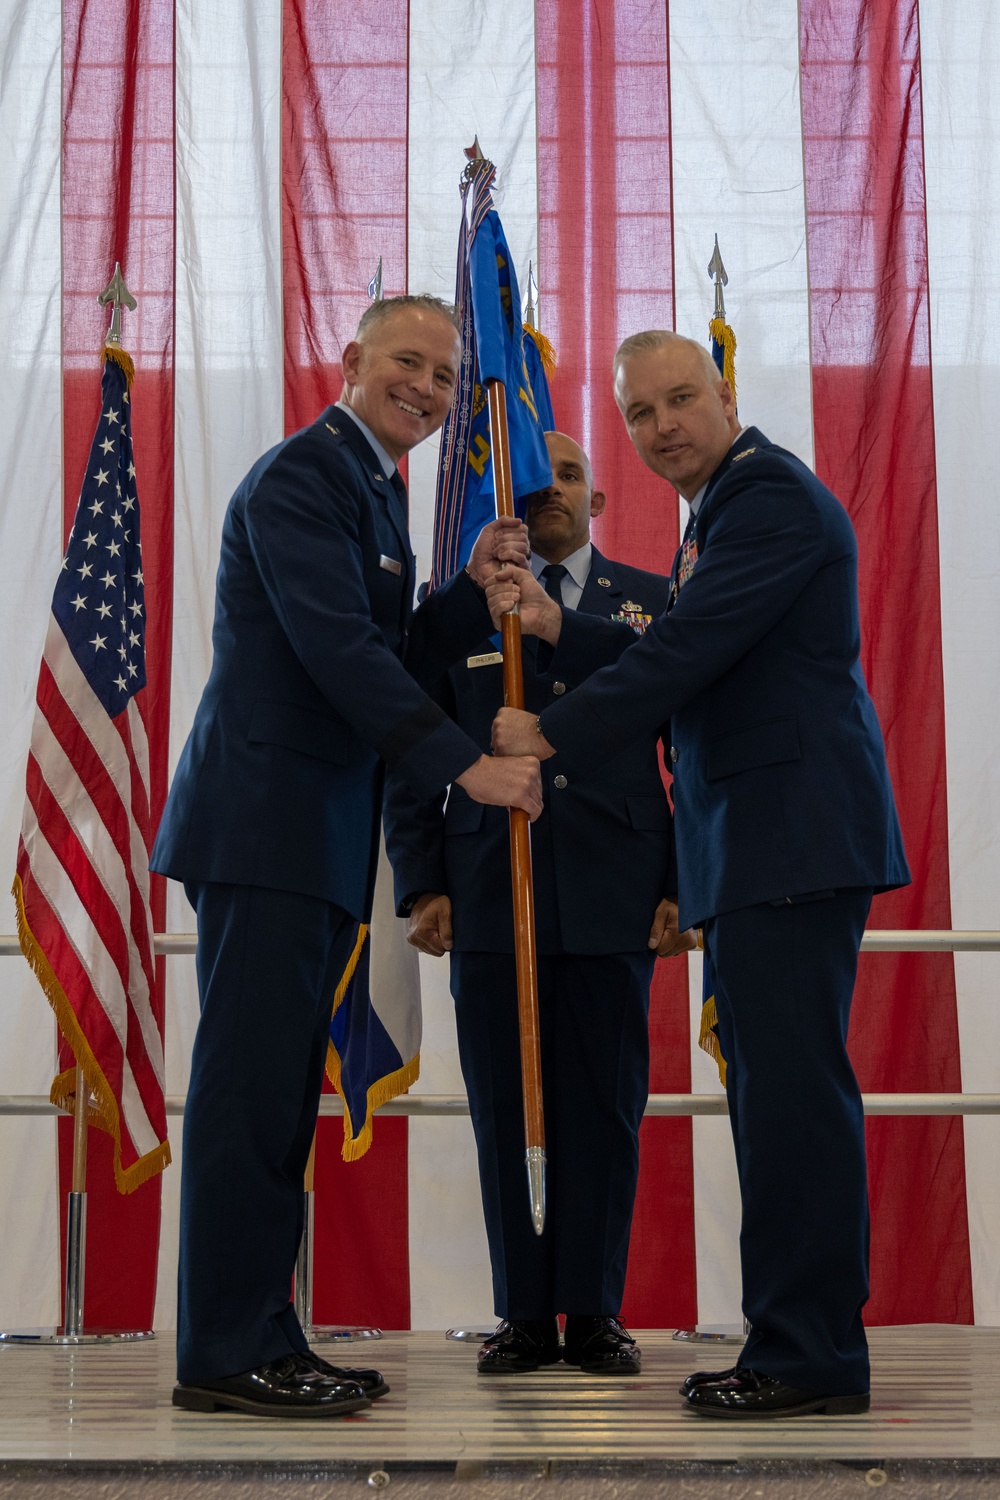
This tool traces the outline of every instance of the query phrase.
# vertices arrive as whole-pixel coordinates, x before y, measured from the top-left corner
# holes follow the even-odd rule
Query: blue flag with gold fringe
[[[437,587],[465,565],[478,532],[495,516],[495,505],[486,381],[497,379],[505,385],[513,493],[516,502],[551,483],[551,469],[543,433],[554,425],[544,360],[547,349],[521,324],[520,295],[510,251],[491,194],[496,171],[490,162],[478,157],[462,181],[462,215],[458,248],[455,303],[461,320],[462,360],[454,401],[443,428],[436,500],[431,587]]]
[[[362,1157],[372,1143],[374,1110],[408,1089],[419,1075],[421,1020],[418,954],[405,940],[403,925],[395,916],[391,873],[383,845],[380,850],[371,928],[359,922],[353,951],[333,998],[326,1071],[331,1085],[343,1097],[345,1106],[342,1156],[347,1162]]]

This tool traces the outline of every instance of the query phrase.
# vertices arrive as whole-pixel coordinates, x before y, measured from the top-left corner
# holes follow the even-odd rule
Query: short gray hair
[[[366,334],[386,318],[398,311],[413,307],[438,313],[446,318],[460,334],[461,322],[455,306],[435,296],[428,294],[408,294],[389,298],[382,298],[371,303],[360,318],[354,340],[363,343]]]
[[[612,369],[613,382],[617,381],[618,374],[623,364],[636,354],[672,345],[686,345],[695,351],[702,363],[706,376],[714,382],[723,378],[709,350],[697,341],[669,330],[646,330],[627,337],[620,345],[615,354]]]

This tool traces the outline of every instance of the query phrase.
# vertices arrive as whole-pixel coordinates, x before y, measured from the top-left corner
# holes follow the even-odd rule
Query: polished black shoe
[[[303,1355],[293,1353],[242,1374],[195,1383],[179,1383],[173,1390],[172,1404],[188,1411],[211,1412],[218,1410],[235,1410],[258,1416],[313,1418],[344,1416],[367,1409],[370,1402],[361,1385],[353,1381],[341,1381],[320,1373],[312,1362]]]
[[[554,1364],[560,1360],[560,1352],[557,1321],[554,1317],[546,1320],[503,1320],[495,1331],[480,1347],[477,1357],[478,1374],[493,1375],[515,1374],[537,1370],[540,1366]]]
[[[641,1368],[641,1351],[620,1320],[612,1316],[595,1316],[567,1315],[564,1337],[563,1358],[567,1364],[577,1366],[582,1372],[612,1375],[639,1375]]]
[[[702,1371],[695,1372],[684,1379],[678,1393],[687,1396],[697,1385],[714,1384],[727,1380],[739,1373],[740,1366],[736,1365],[725,1370],[712,1372]]]
[[[315,1351],[311,1349],[302,1353],[302,1358],[308,1360],[318,1372],[337,1381],[358,1384],[370,1401],[389,1394],[390,1388],[378,1370],[371,1368],[354,1368],[334,1366],[325,1360]]]
[[[868,1392],[846,1395],[832,1395],[806,1392],[787,1385],[775,1378],[746,1368],[739,1368],[733,1374],[718,1382],[697,1385],[687,1394],[686,1405],[688,1410],[707,1417],[733,1419],[759,1419],[787,1417],[810,1414],[842,1415],[863,1413],[869,1411],[870,1397]]]

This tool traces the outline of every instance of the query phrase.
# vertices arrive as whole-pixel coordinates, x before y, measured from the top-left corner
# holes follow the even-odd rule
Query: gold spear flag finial
[[[736,394],[735,353],[737,345],[734,330],[727,324],[723,290],[729,283],[716,234],[713,254],[708,267],[709,276],[714,278],[714,309],[709,328],[712,345],[712,353],[722,375],[729,383],[735,399]]]

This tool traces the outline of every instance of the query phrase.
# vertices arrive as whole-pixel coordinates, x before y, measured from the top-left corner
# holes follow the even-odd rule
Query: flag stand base
[[[446,1341],[465,1342],[480,1342],[491,1337],[496,1331],[496,1324],[488,1328],[451,1328],[446,1331],[445,1336]]]
[[[312,1183],[313,1155],[311,1151],[306,1177],[306,1186],[303,1193],[303,1227],[295,1269],[294,1306],[302,1330],[309,1343],[360,1341],[370,1339],[380,1339],[382,1335],[380,1328],[363,1326],[317,1325],[313,1323],[314,1215]]]
[[[671,1338],[675,1341],[702,1344],[717,1344],[727,1346],[744,1346],[750,1327],[744,1322],[743,1326],[735,1325],[715,1325],[705,1324],[692,1328],[680,1328],[675,1330]]]
[[[360,1326],[320,1325],[308,1325],[303,1328],[307,1338],[311,1342],[378,1340],[383,1337],[382,1330],[376,1327]]]
[[[70,1347],[118,1342],[127,1342],[152,1339],[156,1334],[151,1330],[111,1330],[101,1329],[78,1333],[67,1332],[61,1327],[51,1327],[0,1331],[0,1345],[19,1346],[65,1346]]]

